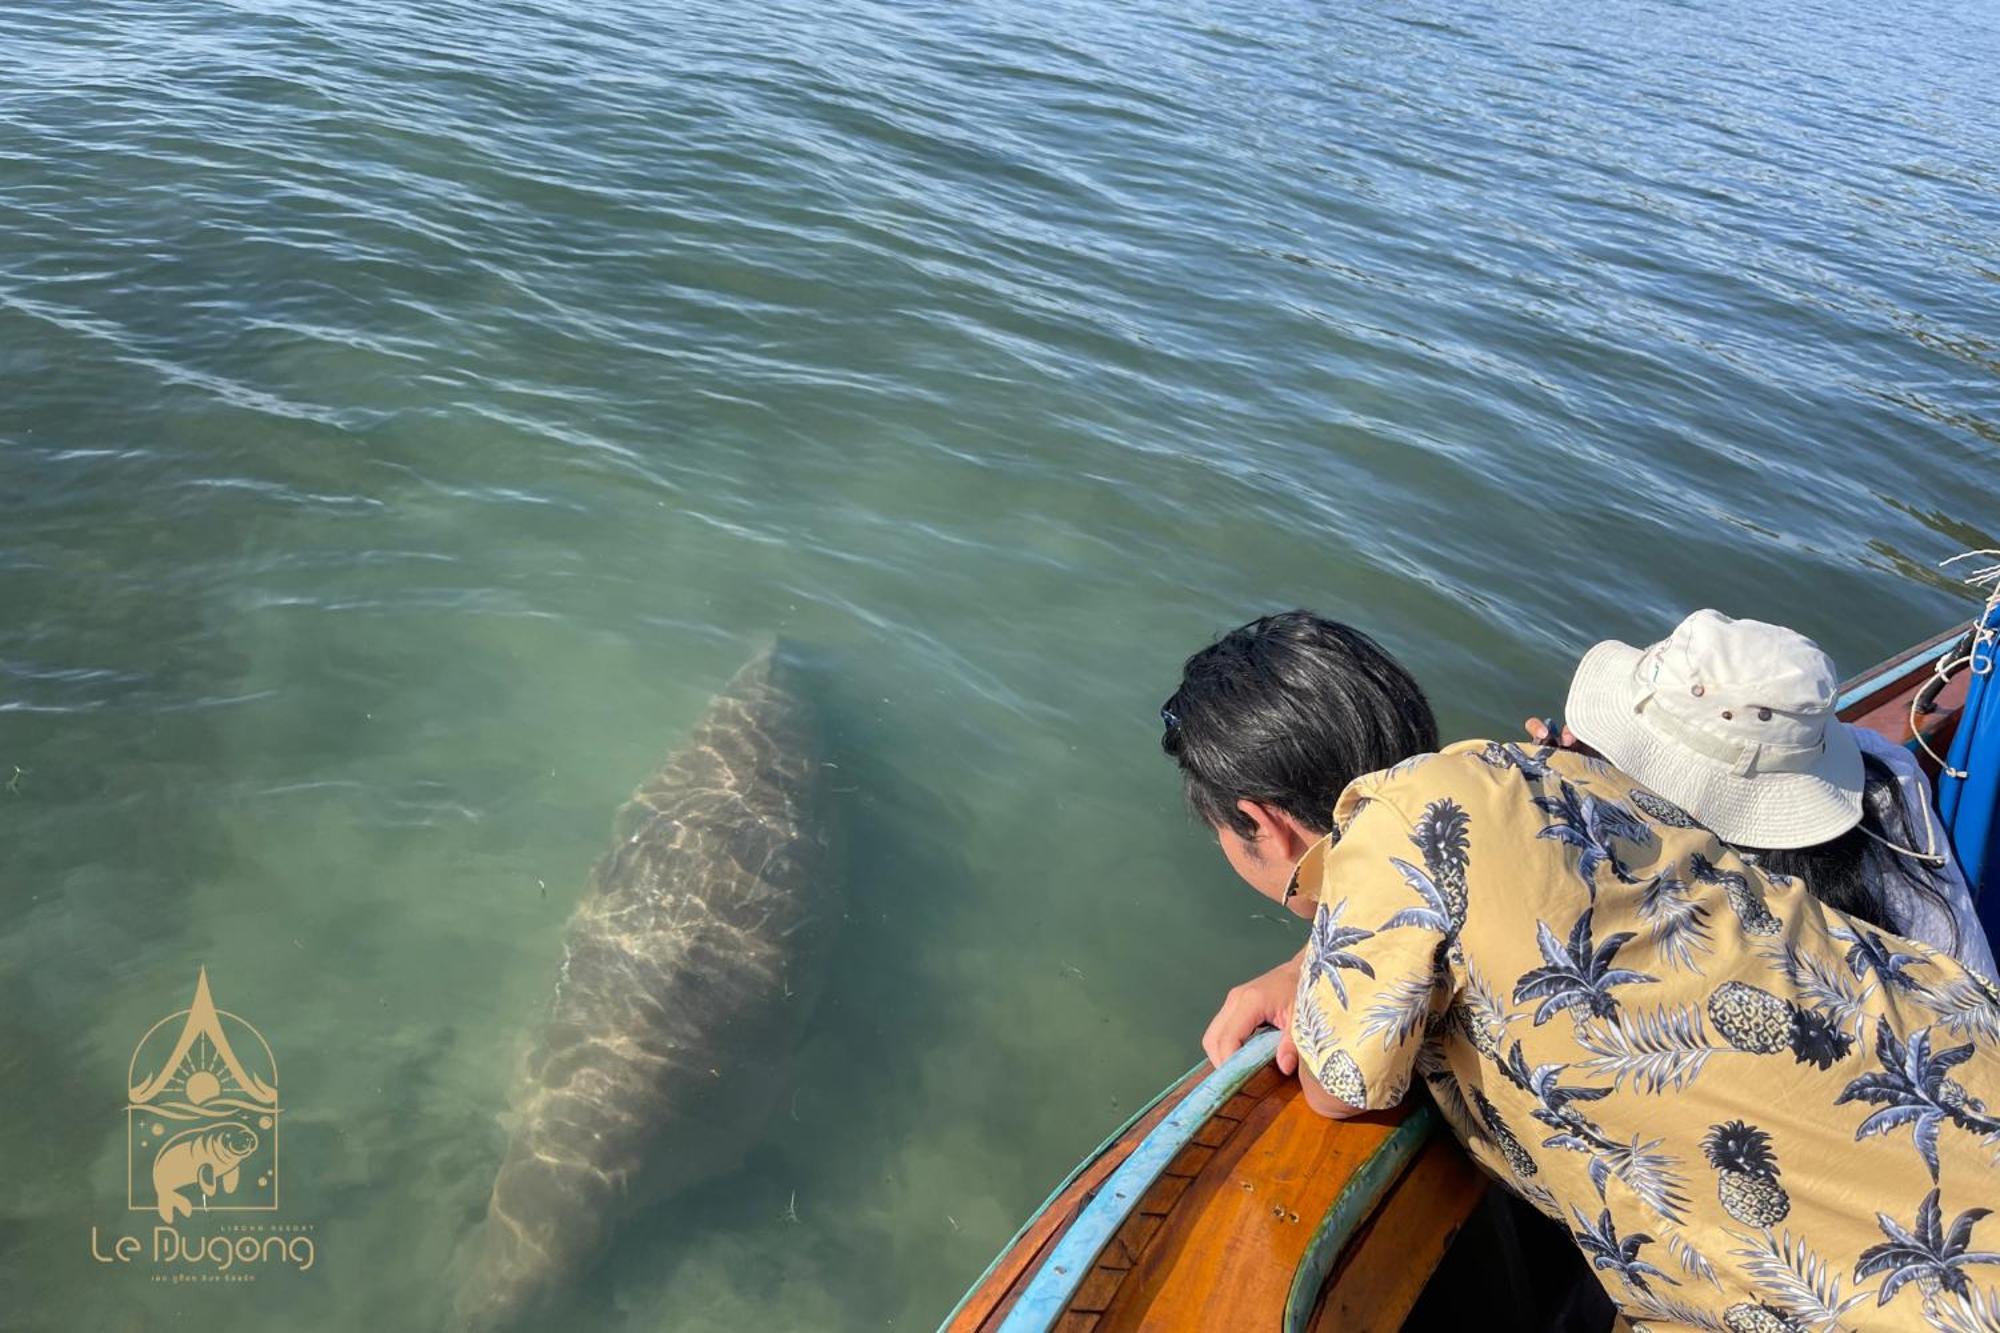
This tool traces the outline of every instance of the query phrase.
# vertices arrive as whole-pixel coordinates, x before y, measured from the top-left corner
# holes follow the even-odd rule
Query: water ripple
[[[1408,656],[1460,731],[1546,707],[1583,642],[1646,633],[1698,603],[1795,621],[1856,668],[1964,610],[1930,562],[1993,537],[2000,485],[1999,27],[1989,5],[1943,0],[1872,10],[1814,0],[1308,6],[909,3],[382,0],[27,0],[10,7],[0,65],[0,723],[0,826],[30,892],[0,900],[0,1011],[111,1051],[127,1036],[65,1027],[121,984],[218,951],[281,994],[303,967],[331,992],[301,1024],[346,1124],[375,1126],[379,1161],[326,1163],[329,1216],[382,1271],[296,1316],[330,1329],[426,1318],[489,1159],[484,1135],[512,1030],[541,1002],[549,944],[614,805],[760,633],[782,631],[816,653],[860,846],[851,969],[806,1053],[852,1147],[834,1160],[781,1124],[710,1219],[612,1266],[586,1326],[878,1328],[933,1320],[1064,1164],[1174,1067],[1211,991],[1263,951],[1179,822],[1149,728],[1177,660],[1224,623],[1287,602],[1349,614]],[[108,1288],[80,1289],[24,1223],[0,1250],[0,1284],[65,1327],[124,1326]],[[60,1141],[68,1163],[103,1156],[79,1121],[0,1122],[0,1146]],[[769,1225],[792,1192],[848,1202],[841,1235]],[[387,1048],[426,1052],[403,1091],[369,1095]],[[777,1254],[785,1281],[746,1283],[743,1256]],[[1108,989],[1048,992],[1070,966]],[[1107,1054],[1076,1070],[1074,1033]]]

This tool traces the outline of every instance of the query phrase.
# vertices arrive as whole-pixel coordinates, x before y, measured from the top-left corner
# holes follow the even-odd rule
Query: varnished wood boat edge
[[[1204,1060],[1164,1087],[1088,1153],[1084,1155],[1000,1249],[980,1276],[972,1283],[938,1328],[940,1333],[966,1333],[979,1327],[1005,1300],[1004,1292],[971,1322],[961,1323],[977,1299],[984,1295],[1035,1230],[1047,1220],[1060,1226],[1060,1217],[1050,1217],[1069,1192],[1112,1152],[1119,1148],[1123,1140],[1157,1111],[1161,1120],[1195,1086],[1209,1066]],[[1037,1249],[1045,1249],[1054,1237],[1047,1237]],[[1006,1284],[1011,1288],[1019,1273]],[[1074,1206],[1080,1208],[1083,1200],[1079,1199]]]
[[[1137,1201],[1222,1105],[1272,1061],[1279,1034],[1269,1029],[1257,1034],[1210,1075],[1185,1094],[1178,1105],[1129,1154],[1066,1229],[1021,1292],[1001,1326],[1002,1333],[1018,1333],[1050,1327],[1066,1307],[1097,1258]]]
[[[1320,1220],[1294,1274],[1283,1317],[1283,1333],[1305,1333],[1313,1318],[1321,1291],[1350,1239],[1407,1171],[1440,1127],[1437,1114],[1427,1102],[1418,1104],[1394,1131],[1344,1183],[1340,1192]]]

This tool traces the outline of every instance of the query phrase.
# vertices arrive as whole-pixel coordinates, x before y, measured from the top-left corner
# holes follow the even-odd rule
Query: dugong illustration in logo
[[[235,1193],[240,1163],[254,1152],[259,1141],[256,1132],[241,1124],[191,1128],[165,1141],[153,1162],[152,1175],[161,1221],[171,1224],[177,1216],[192,1214],[193,1205],[180,1191],[193,1184],[205,1199],[220,1193]]]
[[[202,967],[190,1006],[156,1022],[140,1040],[128,1070],[128,1208],[157,1215],[168,1225],[198,1209],[235,1212],[276,1210],[278,1201],[279,1106],[276,1062],[261,1034],[239,1016],[217,1008]]]

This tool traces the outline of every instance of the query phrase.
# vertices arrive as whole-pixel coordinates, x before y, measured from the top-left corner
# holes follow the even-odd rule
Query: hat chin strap
[[[1728,741],[1713,735],[1666,710],[1648,708],[1656,693],[1648,690],[1634,706],[1634,712],[1642,716],[1647,726],[1670,737],[1684,747],[1715,761],[1728,765],[1735,776],[1748,777],[1757,772],[1809,772],[1826,749],[1824,735],[1814,746],[1788,747]]]
[[[1936,850],[1934,834],[1927,819],[1926,824],[1926,845],[1929,850],[1920,852],[1900,845],[1873,832],[1864,823],[1858,823],[1855,827],[1871,840],[1894,853],[1908,857],[1926,865],[1941,869],[1948,864],[1948,858]]]

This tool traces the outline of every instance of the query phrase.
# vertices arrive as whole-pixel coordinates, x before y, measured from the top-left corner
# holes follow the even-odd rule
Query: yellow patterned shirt
[[[1468,741],[1351,783],[1335,811],[1336,832],[1301,863],[1300,888],[1319,897],[1291,1027],[1305,1066],[1332,1095],[1361,1108],[1393,1107],[1420,1081],[1477,1159],[1570,1232],[1625,1315],[1641,1328],[1749,1333],[1801,1330],[2000,1330],[2000,1184],[2000,996],[1947,956],[1825,909],[1797,882],[1759,872],[1678,809],[1597,759],[1513,745]]]

